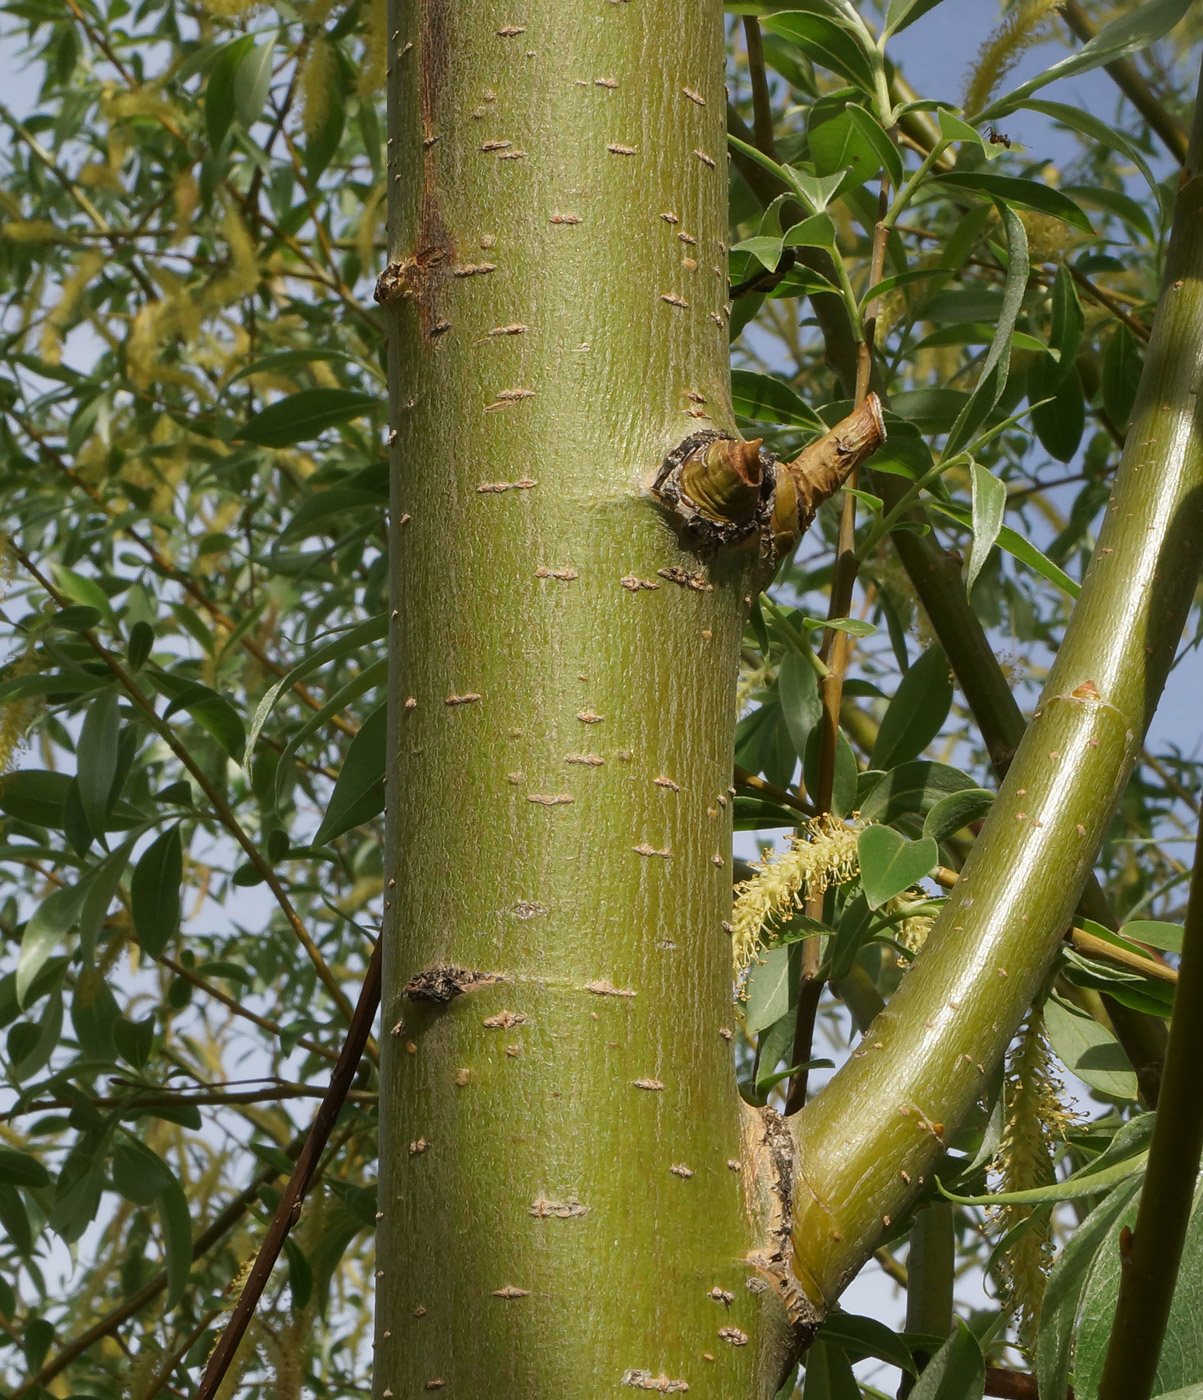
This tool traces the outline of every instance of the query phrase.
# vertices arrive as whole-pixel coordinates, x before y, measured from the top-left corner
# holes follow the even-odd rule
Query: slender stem
[[[777,161],[770,95],[766,71],[759,20],[755,15],[744,16],[743,23],[753,103],[755,145],[764,153]]]
[[[92,648],[137,707],[202,789],[218,819],[247,855],[248,859],[270,890],[295,936],[307,953],[319,977],[348,1021],[352,1020],[353,1008],[291,902],[276,873],[239,822],[232,809],[192,754],[176,735],[172,727],[162,719],[130,674],[89,629],[79,634]],[[22,566],[62,609],[69,602],[15,543],[10,540],[9,547]]]
[[[1149,1159],[1134,1232],[1120,1239],[1120,1286],[1109,1346],[1098,1393],[1099,1400],[1146,1400],[1152,1393],[1192,1207],[1203,1142],[1203,1098],[1198,1091],[1198,1068],[1203,1059],[1203,825],[1199,826],[1178,983]]]
[[[381,985],[381,945],[376,943],[352,1021],[329,1084],[255,1262],[240,1295],[230,1319],[210,1357],[194,1400],[212,1400],[249,1324],[287,1236],[299,1216],[304,1196],[363,1056],[380,999]]]
[[[911,1228],[907,1267],[908,1276],[905,1326],[907,1332],[926,1334],[944,1338],[952,1331],[955,1271],[955,1240],[953,1205],[946,1201],[936,1201],[918,1213]],[[898,1393],[899,1400],[910,1394],[914,1381],[904,1373]],[[922,1369],[930,1358],[930,1353],[916,1352],[916,1359]]]

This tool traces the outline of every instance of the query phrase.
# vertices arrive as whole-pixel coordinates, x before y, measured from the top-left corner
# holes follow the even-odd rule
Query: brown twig
[[[298,1217],[312,1173],[333,1127],[364,1052],[381,994],[381,944],[376,943],[345,1041],[325,1095],[251,1271],[245,1283],[234,1310],[214,1350],[193,1400],[212,1400],[250,1322],[288,1234]]]

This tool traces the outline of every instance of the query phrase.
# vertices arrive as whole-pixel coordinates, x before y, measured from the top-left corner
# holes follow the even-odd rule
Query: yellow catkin
[[[301,126],[306,137],[311,138],[322,128],[329,111],[329,95],[335,72],[336,59],[332,45],[324,35],[318,35],[313,41],[303,63],[298,84],[302,107]]]
[[[917,914],[901,920],[894,928],[894,937],[899,944],[913,955],[918,953],[925,943],[934,923],[934,916],[929,914]],[[887,913],[894,913],[906,903],[914,900],[900,899],[888,901],[885,907]],[[897,961],[899,967],[904,968],[910,965],[911,960],[899,954]]]
[[[1034,1009],[1008,1056],[1004,1086],[1004,1129],[990,1172],[1002,1193],[1033,1189],[1055,1181],[1055,1145],[1065,1139],[1073,1120],[1062,1099],[1063,1088],[1046,1034],[1042,1012]],[[1005,1303],[1017,1317],[1020,1339],[1029,1346],[1035,1331],[1054,1250],[1048,1208],[1014,1204],[999,1207],[993,1218],[1003,1233],[1035,1215],[1033,1223],[1004,1254],[999,1265]]]
[[[383,90],[387,63],[387,0],[367,0],[364,6],[365,16],[362,38],[364,46],[363,62],[357,81],[357,91],[361,97],[368,97]]]
[[[31,243],[57,239],[62,236],[59,229],[51,221],[40,219],[18,219],[6,221],[0,228],[0,237],[13,242]]]
[[[770,681],[771,673],[761,658],[755,666],[742,661],[738,675],[736,692],[737,714],[743,714],[745,710],[754,700],[758,693],[766,689]]]
[[[73,317],[85,290],[104,263],[104,256],[98,250],[90,250],[83,253],[76,265],[63,281],[59,301],[51,311],[42,331],[41,340],[41,352],[44,359],[56,364],[60,362],[64,331]]]
[[[229,248],[230,258],[228,270],[209,284],[202,295],[203,307],[209,311],[219,310],[254,292],[258,283],[259,271],[254,242],[241,218],[233,208],[228,208],[223,223],[223,231]]]
[[[1025,50],[1046,37],[1053,17],[1057,10],[1058,0],[1021,0],[1008,11],[1003,20],[982,45],[969,77],[963,106],[966,116],[970,120],[985,107],[1004,77],[1014,66]]]
[[[202,7],[211,17],[229,19],[245,17],[261,6],[262,0],[201,0]]]
[[[859,821],[846,822],[824,814],[805,823],[798,833],[787,838],[789,844],[784,851],[772,850],[762,862],[754,864],[756,875],[738,885],[731,919],[733,955],[737,980],[741,977],[774,929],[802,907],[806,899],[859,876],[857,837],[863,826]]]
[[[176,221],[175,243],[192,236],[191,222],[199,199],[199,188],[190,168],[177,174],[174,183],[174,197]]]

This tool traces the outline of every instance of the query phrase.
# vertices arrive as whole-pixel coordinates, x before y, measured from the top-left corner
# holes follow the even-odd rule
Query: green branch
[[[1198,539],[1203,531],[1203,453],[1195,407],[1203,365],[1203,178],[1190,164],[1178,194],[1164,286],[1125,451],[1105,522],[1077,605],[1045,689],[962,876],[919,958],[854,1055],[796,1122],[801,1174],[795,1209],[795,1270],[810,1297],[828,1304],[871,1253],[882,1229],[911,1205],[1016,1029],[1060,944],[1141,744],[1177,648],[1199,573]]]

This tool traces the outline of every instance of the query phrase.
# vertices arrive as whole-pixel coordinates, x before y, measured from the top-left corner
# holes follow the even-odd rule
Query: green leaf
[[[916,1374],[916,1367],[909,1348],[901,1337],[876,1318],[837,1311],[828,1315],[820,1329],[820,1337],[837,1342],[854,1362],[868,1356],[873,1356],[910,1374]]]
[[[306,176],[310,187],[315,187],[319,178],[337,152],[344,132],[349,83],[341,52],[337,45],[333,45],[333,63],[329,65],[329,78],[325,88],[325,110],[322,122],[306,143],[305,154]]]
[[[998,201],[1000,208],[1015,206],[1051,215],[1089,235],[1094,232],[1089,219],[1079,206],[1061,191],[1033,180],[978,171],[933,172],[930,178],[951,188],[974,193]]]
[[[778,675],[778,689],[782,714],[798,757],[805,756],[808,737],[818,723],[821,713],[821,703],[814,669],[805,657],[795,652],[787,652],[783,658]]]
[[[1138,1091],[1137,1078],[1121,1046],[1114,1036],[1090,1017],[1071,1009],[1056,998],[1050,998],[1045,1007],[1045,1020],[1053,1050],[1066,1067],[1091,1087],[1108,1096],[1135,1101]]]
[[[37,1189],[49,1186],[51,1179],[50,1174],[40,1160],[31,1153],[8,1147],[0,1147],[0,1181],[15,1186]]]
[[[95,628],[102,620],[102,614],[96,608],[76,604],[67,607],[54,614],[51,620],[55,626],[64,630],[79,633]]]
[[[806,1355],[803,1400],[860,1400],[861,1391],[846,1355],[839,1345],[820,1334],[812,1344]]]
[[[910,1400],[980,1400],[984,1393],[986,1366],[978,1340],[961,1319],[957,1318],[951,1335],[924,1369],[910,1392]]]
[[[1203,1370],[1203,1193],[1196,1190],[1159,1360],[1152,1389],[1159,1392],[1199,1385]],[[1075,1396],[1095,1400],[1112,1330],[1122,1264],[1121,1231],[1136,1224],[1137,1204],[1133,1199],[1113,1224],[1108,1237],[1098,1251],[1081,1300],[1073,1364]]]
[[[926,760],[918,760],[898,767],[882,775],[861,799],[860,812],[865,821],[891,823],[904,813],[925,813],[948,794],[978,787],[975,780],[963,772],[950,766]]]
[[[156,1206],[164,1241],[166,1258],[167,1286],[164,1308],[169,1311],[178,1305],[186,1291],[192,1259],[192,1240],[189,1204],[183,1188],[172,1173],[170,1180],[158,1196]]]
[[[732,405],[736,414],[754,420],[826,432],[826,424],[797,394],[779,379],[753,371],[736,369],[732,373]]]
[[[155,636],[153,627],[147,621],[139,620],[131,626],[127,651],[127,660],[130,670],[136,674],[149,658],[154,644]]]
[[[820,99],[813,104],[807,118],[808,153],[819,176],[848,171],[852,180],[861,185],[872,178],[882,167],[882,161],[874,144],[854,121],[851,115],[853,108],[848,99],[855,91],[847,88]]]
[[[855,637],[867,637],[875,634],[877,630],[875,625],[862,619],[844,618],[817,618],[803,617],[803,626],[812,631],[826,629],[844,632]]]
[[[911,842],[891,827],[875,825],[862,829],[857,841],[862,886],[870,909],[874,910],[917,883],[929,874],[938,862],[937,843],[928,836]]]
[[[19,1191],[13,1186],[0,1182],[0,1231],[18,1253],[28,1255],[33,1252],[34,1236],[28,1212]],[[4,1308],[6,1316],[11,1318],[16,1299],[11,1299],[11,1305]],[[4,1299],[6,1304],[10,1303],[11,1294]]]
[[[870,57],[856,36],[824,16],[796,11],[784,11],[763,19],[761,24],[769,32],[791,41],[815,63],[848,79],[868,93],[874,91],[874,73]]]
[[[210,71],[205,96],[205,120],[209,146],[215,152],[221,152],[236,110],[236,88],[238,71],[242,62],[254,50],[254,37],[245,34],[221,49]]]
[[[312,841],[314,847],[325,844],[342,834],[373,819],[385,808],[385,787],[387,704],[381,704],[366,718],[348,748],[321,824]]]
[[[1009,527],[1004,526],[999,530],[997,542],[1000,547],[1044,578],[1058,586],[1071,598],[1076,600],[1080,592],[1080,586],[1027,539]],[[971,528],[972,520],[971,512],[957,503],[944,501],[930,496],[924,503],[929,509],[937,511]]]
[[[953,687],[946,655],[938,645],[932,645],[905,673],[883,717],[869,761],[869,767],[886,770],[916,759],[941,730],[951,707]]]
[[[1180,954],[1182,950],[1184,931],[1183,926],[1167,922],[1151,920],[1134,920],[1124,924],[1119,931],[1120,936],[1136,943]]]
[[[273,403],[254,416],[235,437],[235,441],[244,441],[265,447],[284,447],[315,439],[328,429],[369,414],[380,407],[381,401],[378,396],[348,389],[319,387],[299,391]]]
[[[845,110],[854,128],[873,148],[877,162],[886,172],[895,188],[900,186],[904,179],[904,168],[898,147],[889,137],[873,115],[858,104],[850,103]]]
[[[1104,353],[1102,380],[1103,405],[1115,426],[1121,431],[1126,428],[1130,420],[1140,380],[1143,358],[1135,338],[1126,325],[1119,323],[1113,330]]]
[[[931,267],[929,268],[914,268],[886,277],[869,288],[859,300],[862,308],[877,297],[881,297],[893,290],[935,277],[947,276],[957,270],[953,267]],[[876,458],[873,465],[876,469]]]
[[[91,960],[94,948],[110,906],[116,895],[136,838],[131,838],[103,860],[87,880],[87,890],[79,915],[79,929],[81,950],[85,963]]]
[[[853,809],[856,797],[858,778],[857,762],[849,741],[843,731],[839,730],[836,737],[835,767],[831,801],[831,810],[834,815],[845,816]],[[813,793],[819,786],[822,729],[816,725],[810,732],[803,758],[804,777],[807,789]]]
[[[923,831],[924,836],[942,842],[987,813],[993,802],[995,794],[989,790],[978,788],[969,788],[949,795],[934,804],[925,817]]]
[[[792,247],[810,247],[833,248],[835,244],[836,234],[835,226],[831,216],[821,211],[790,227],[782,236],[782,245]]]
[[[72,998],[71,1021],[82,1051],[88,1058],[96,1060],[111,1060],[114,1051],[113,1026],[120,1014],[116,1000],[102,972],[95,967],[85,967],[78,975]]]
[[[281,695],[306,677],[330,662],[358,652],[387,636],[387,613],[381,612],[345,632],[308,655],[270,688],[257,707],[248,734],[241,766],[249,768],[254,747],[264,724]]]
[[[1072,365],[1069,376],[1060,381],[1050,397],[1043,390],[1043,360],[1035,363],[1029,376],[1029,397],[1033,402],[1031,422],[1042,445],[1055,460],[1069,463],[1077,453],[1085,423],[1085,400],[1077,370]]]
[[[77,750],[79,794],[87,824],[93,835],[99,837],[104,833],[107,811],[117,765],[119,720],[119,697],[116,691],[108,690],[95,697],[88,707],[81,730]]]
[[[783,245],[781,237],[757,235],[742,240],[731,247],[731,253],[747,253],[756,258],[767,271],[775,271],[780,261]]]
[[[45,898],[27,922],[22,938],[16,969],[16,995],[19,1006],[25,1007],[27,996],[38,974],[77,920],[88,891],[88,880],[84,879],[76,883],[58,888]]]
[[[795,954],[791,965],[791,951],[789,946],[779,946],[763,951],[760,961],[753,963],[748,973],[745,985],[745,1027],[749,1035],[765,1030],[788,1014],[797,994],[799,964]]]
[[[239,368],[225,383],[223,393],[240,380],[258,374],[287,375],[292,371],[313,363],[347,364],[356,363],[355,358],[345,352],[316,346],[301,348],[281,350],[268,353]]]
[[[976,462],[971,463],[973,537],[965,572],[966,595],[971,595],[973,586],[998,538],[1003,525],[1007,502],[1007,487],[1002,481]]]
[[[84,576],[60,563],[56,562],[51,564],[51,571],[61,592],[65,593],[74,603],[90,607],[101,613],[106,620],[112,622],[112,611],[107,592],[94,580]]]
[[[1103,27],[1097,35],[1079,50],[1002,96],[977,115],[977,121],[995,120],[1020,106],[1031,93],[1055,80],[1092,70],[1127,54],[1146,48],[1169,32],[1190,10],[1193,0],[1150,0],[1133,11],[1121,15]]]
[[[143,1070],[149,1061],[153,1045],[155,1025],[154,1013],[142,1020],[133,1022],[122,1015],[113,1025],[113,1040],[118,1055],[136,1069]]]
[[[158,957],[178,931],[181,917],[181,886],[183,875],[183,851],[178,823],[160,835],[143,853],[135,866],[130,889],[132,918],[139,942],[150,957]]]
[[[1084,108],[1065,103],[1043,100],[1028,100],[1023,103],[1025,109],[1046,115],[1118,152],[1127,160],[1134,164],[1144,177],[1154,198],[1154,207],[1160,207],[1160,195],[1158,183],[1139,147],[1120,129],[1096,117]]]
[[[1007,204],[999,203],[998,208],[1007,233],[1008,265],[1002,303],[995,332],[976,387],[949,434],[943,453],[943,460],[948,461],[970,443],[978,429],[990,415],[1006,387],[1010,367],[1011,339],[1026,290],[1029,271],[1026,233],[1022,223]]]
[[[882,36],[883,40],[903,30],[941,3],[943,0],[890,0]]]
[[[351,511],[357,512],[357,519],[350,522],[353,526],[364,518],[379,518],[382,522],[385,503],[378,494],[348,486],[337,486],[316,492],[298,508],[278,537],[281,542],[291,541],[317,534],[330,533],[335,526],[337,517]]]
[[[1080,205],[1099,210],[1118,219],[1130,229],[1140,234],[1152,245],[1157,245],[1157,236],[1152,223],[1143,206],[1129,196],[1117,190],[1098,186],[1066,185],[1063,190]]]
[[[275,50],[275,36],[271,35],[266,41],[249,49],[239,60],[235,74],[233,89],[234,110],[244,129],[249,130],[262,115],[270,86]]]
[[[164,719],[170,718],[173,713],[183,709],[207,732],[214,738],[235,762],[241,762],[246,749],[246,737],[241,718],[231,703],[209,687],[199,682],[169,672],[154,670],[147,673],[156,690],[170,700],[163,714]]]

